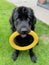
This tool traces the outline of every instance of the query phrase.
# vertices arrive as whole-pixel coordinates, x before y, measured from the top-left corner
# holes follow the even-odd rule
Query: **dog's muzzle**
[[[23,27],[22,29],[21,27],[21,33],[23,34],[27,34],[28,31],[27,28]]]
[[[18,24],[16,28],[17,28],[17,31],[21,34],[25,34],[30,33],[28,32],[32,29],[31,28],[28,23],[29,22],[23,21],[22,22]]]

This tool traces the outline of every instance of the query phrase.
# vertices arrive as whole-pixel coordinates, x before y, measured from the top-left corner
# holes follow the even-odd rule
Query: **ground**
[[[36,28],[35,30],[38,35],[39,39],[39,45],[34,47],[34,49],[33,49],[36,55],[37,59],[37,63],[34,64],[30,59],[28,51],[21,51],[21,53],[19,55],[18,59],[14,62],[12,59],[12,54],[14,50],[10,45],[9,42],[9,38],[11,33],[10,28],[9,19],[12,11],[15,6],[13,4],[9,3],[4,0],[1,0],[0,3],[0,65],[34,65],[32,64],[37,65],[49,65],[49,42],[47,38],[49,38],[49,26],[45,25],[47,24],[42,23],[42,21],[38,20],[37,19]],[[45,41],[46,39],[46,43]],[[47,43],[47,41],[48,41],[48,42]]]

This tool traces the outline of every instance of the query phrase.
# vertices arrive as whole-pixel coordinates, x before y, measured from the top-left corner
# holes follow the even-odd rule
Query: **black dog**
[[[21,6],[22,7],[15,8],[13,11],[12,15],[10,19],[10,21],[12,32],[15,32],[16,30],[21,34],[16,38],[15,39],[15,44],[17,41],[17,45],[24,46],[28,45],[28,42],[30,44],[33,40],[33,38],[26,33],[30,32],[30,30],[33,30],[34,32],[36,21],[36,17],[35,19],[34,13],[32,9],[27,7]],[[34,52],[33,53],[32,49],[33,48],[29,49],[29,54],[30,56],[32,61],[35,62],[36,62],[36,58]],[[19,52],[19,50],[15,50],[13,56],[13,60],[16,60],[18,56]]]

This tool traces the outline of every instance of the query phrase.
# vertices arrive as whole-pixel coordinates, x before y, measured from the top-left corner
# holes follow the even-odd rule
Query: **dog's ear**
[[[14,23],[14,18],[13,17],[15,9],[12,11],[12,14],[9,20],[10,24],[13,25]]]
[[[29,10],[28,15],[31,20],[33,26],[36,22],[36,18],[34,14],[34,11],[30,8],[29,7],[28,12]]]
[[[35,25],[36,23],[36,17],[34,15],[32,18],[32,25]]]
[[[14,23],[15,18],[19,17],[18,16],[17,8],[14,8],[11,16],[9,20],[11,22],[9,23],[13,25]]]
[[[31,24],[32,22],[31,29],[34,30],[36,22],[36,18],[34,14],[34,11],[30,8],[29,7],[29,11],[28,15],[30,19]]]
[[[13,19],[17,17],[17,8],[13,9],[13,11],[11,17],[10,16],[9,23],[10,21],[12,31],[15,31],[15,27],[14,22],[15,19]]]

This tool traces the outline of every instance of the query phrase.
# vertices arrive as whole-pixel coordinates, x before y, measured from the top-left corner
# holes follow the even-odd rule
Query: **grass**
[[[13,4],[9,3],[4,0],[0,0],[0,65],[49,65],[49,46],[48,41],[46,45],[43,40],[44,39],[40,39],[40,35],[41,36],[44,34],[48,36],[49,38],[49,26],[48,26],[40,21],[41,20],[37,20],[36,29],[35,30],[37,33],[39,37],[39,45],[35,47],[34,46],[34,51],[36,55],[37,59],[37,63],[33,63],[30,59],[29,55],[27,51],[22,51],[19,55],[18,59],[14,62],[11,57],[12,57],[12,54],[14,50],[10,45],[8,41],[9,41],[9,37],[11,32],[10,29],[9,18],[11,14],[12,10],[15,6]]]

